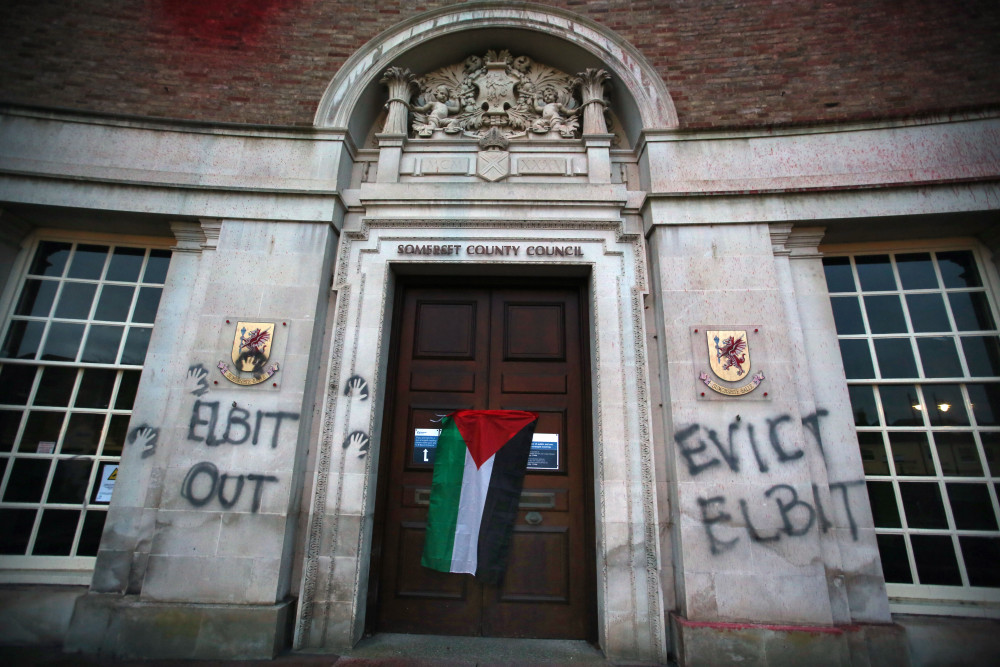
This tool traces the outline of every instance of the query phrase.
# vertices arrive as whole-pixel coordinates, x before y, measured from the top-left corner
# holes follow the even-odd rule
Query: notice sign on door
[[[530,470],[559,470],[559,451],[558,434],[535,433],[533,437],[527,467]]]
[[[415,429],[415,433],[413,463],[418,464],[433,464],[435,460],[437,441],[442,429],[433,429],[423,428],[421,429]]]
[[[527,466],[527,470],[559,470],[559,434],[534,433]],[[414,430],[414,444],[412,464],[434,465],[437,443],[441,429],[419,428]]]

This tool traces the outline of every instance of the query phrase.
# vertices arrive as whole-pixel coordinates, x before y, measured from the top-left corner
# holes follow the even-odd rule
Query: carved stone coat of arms
[[[484,56],[470,55],[463,61],[434,71],[413,80],[416,85],[415,96],[409,107],[412,112],[412,131],[417,138],[431,138],[438,133],[483,137],[494,127],[506,139],[532,134],[563,138],[579,137],[582,104],[573,95],[579,79],[523,55],[515,57],[507,50],[488,50]]]

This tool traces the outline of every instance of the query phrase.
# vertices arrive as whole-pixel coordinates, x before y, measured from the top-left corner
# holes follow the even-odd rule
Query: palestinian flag
[[[444,417],[438,442],[433,476],[425,544],[421,562],[425,567],[444,572],[469,573],[488,583],[497,583],[502,579],[519,502],[532,439],[538,417],[535,413],[511,410],[461,410]]]

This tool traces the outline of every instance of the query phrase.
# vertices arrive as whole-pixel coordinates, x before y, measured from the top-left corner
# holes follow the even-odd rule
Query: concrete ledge
[[[906,630],[908,643],[914,667],[932,667],[938,665],[947,665],[951,667],[960,667],[996,664],[1000,653],[1000,620],[986,618],[909,615],[893,614],[894,620]]]
[[[87,592],[87,586],[15,584],[0,586],[0,645],[11,646],[60,646],[64,641],[76,601]]]
[[[691,621],[675,614],[670,614],[672,641],[678,664],[684,667],[725,666],[734,664],[775,667],[807,665],[814,666],[881,666],[904,667],[910,664],[905,630],[899,625],[862,624],[843,626],[807,626]]]
[[[65,652],[79,652],[131,659],[161,658],[178,659],[211,659],[242,660],[271,659],[287,645],[290,616],[293,612],[292,600],[268,606],[252,605],[179,604],[142,602],[136,597],[88,593],[77,600],[65,645]]]

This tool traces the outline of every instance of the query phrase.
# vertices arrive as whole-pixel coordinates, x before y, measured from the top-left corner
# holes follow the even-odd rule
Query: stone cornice
[[[176,244],[170,249],[174,252],[201,254],[206,238],[205,234],[201,226],[197,223],[191,222],[176,221],[170,223],[171,228],[176,240]]]

